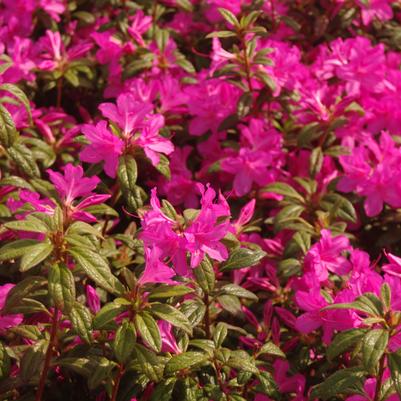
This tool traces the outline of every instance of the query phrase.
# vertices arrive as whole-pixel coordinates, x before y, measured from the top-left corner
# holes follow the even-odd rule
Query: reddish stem
[[[59,312],[57,308],[55,308],[53,314],[51,330],[49,344],[46,352],[44,364],[39,383],[38,389],[36,394],[35,401],[42,401],[43,394],[48,374],[50,367],[51,360],[55,346],[56,341],[56,337],[58,326],[58,316]]]
[[[119,369],[115,380],[114,382],[112,394],[111,399],[111,401],[116,401],[121,379],[124,373],[124,367],[121,365],[119,365]]]

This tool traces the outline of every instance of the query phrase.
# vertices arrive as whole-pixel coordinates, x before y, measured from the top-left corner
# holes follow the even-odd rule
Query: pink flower
[[[151,104],[137,101],[131,94],[120,94],[117,99],[117,105],[110,103],[102,103],[99,108],[104,117],[108,118],[115,123],[121,128],[123,137],[128,137],[141,127],[146,116],[151,112],[153,108]]]
[[[323,317],[323,312],[320,311],[323,307],[327,306],[327,302],[320,293],[320,288],[314,288],[307,292],[301,291],[297,291],[295,295],[295,299],[297,304],[302,310],[307,312],[297,318],[296,324],[296,328],[302,333],[308,333],[315,330],[321,326],[322,326],[324,322]]]
[[[67,205],[71,204],[74,199],[92,194],[92,190],[95,189],[100,181],[98,177],[93,177],[87,178],[83,176],[84,172],[81,166],[75,166],[70,163],[63,168],[63,176],[62,174],[50,169],[47,170],[51,180],[59,194]]]
[[[148,16],[145,16],[142,10],[140,10],[130,19],[131,25],[127,29],[128,32],[140,46],[145,46],[142,36],[144,33],[148,31],[151,26],[152,18]]]
[[[189,125],[189,130],[191,135],[199,136],[205,134],[209,129],[214,133],[218,131],[218,128],[225,118],[234,113],[239,95],[239,90],[230,84],[218,79],[212,79],[208,80],[202,80],[199,84],[189,87],[186,92],[189,96],[188,107],[189,113],[194,116]]]
[[[366,26],[376,19],[380,21],[386,21],[392,19],[393,15],[391,4],[388,4],[394,1],[392,0],[369,0],[368,2],[360,0],[356,0],[357,4],[361,7],[362,20],[364,25]]]
[[[54,185],[64,205],[68,208],[70,216],[75,219],[90,222],[96,221],[95,217],[89,213],[84,211],[84,209],[97,204],[102,203],[110,197],[110,195],[99,195],[91,193],[101,180],[97,177],[83,177],[83,170],[81,166],[74,166],[71,164],[67,164],[63,169],[63,174],[57,172],[50,169],[46,170],[50,176],[50,180]],[[73,201],[77,198],[81,198],[84,197],[78,204],[73,205]]]
[[[388,274],[396,277],[401,278],[401,258],[394,255],[390,253],[386,253],[387,258],[390,263],[382,266],[382,270]]]
[[[87,286],[86,284],[86,295],[87,303],[90,309],[93,313],[97,313],[100,309],[100,299],[98,294],[97,293],[95,288],[88,284]]]
[[[38,48],[38,68],[47,71],[54,71],[70,61],[76,60],[85,54],[92,47],[92,43],[88,42],[82,42],[72,46],[67,51],[66,49],[59,32],[53,32],[47,29],[45,37],[41,38]]]
[[[162,352],[168,352],[176,354],[178,354],[182,352],[177,343],[172,333],[172,328],[171,324],[166,321],[162,320],[160,320],[159,322],[158,320],[158,325],[161,336],[162,342]]]
[[[230,211],[225,199],[220,195],[215,203],[216,193],[211,187],[204,188],[201,184],[199,187],[202,197],[201,202],[201,209],[198,215],[184,228],[176,221],[165,215],[156,194],[156,189],[152,189],[151,203],[152,209],[145,214],[142,219],[142,230],[140,237],[144,242],[146,246],[152,248],[157,247],[160,251],[160,260],[167,258],[171,261],[176,272],[181,275],[188,275],[188,267],[186,257],[188,251],[191,255],[190,264],[190,268],[195,268],[203,259],[206,253],[211,258],[218,261],[222,261],[228,258],[228,252],[226,248],[220,241],[227,233],[229,229],[229,220],[219,222],[223,217],[229,217]]]
[[[250,119],[249,127],[245,126],[241,126],[241,147],[237,155],[228,157],[222,160],[221,165],[222,170],[235,175],[233,185],[236,196],[242,196],[246,194],[251,190],[253,182],[261,186],[273,181],[277,176],[276,169],[278,169],[282,162],[281,144],[282,140],[281,136],[272,128],[266,128],[264,122],[258,119]]]
[[[172,279],[175,275],[174,270],[169,267],[164,263],[160,261],[160,257],[162,252],[159,248],[155,247],[151,248],[145,248],[145,268],[138,282],[141,284],[152,283],[178,284]]]
[[[364,205],[366,214],[370,217],[378,215],[382,210],[385,202],[394,208],[401,207],[401,169],[400,167],[401,155],[400,149],[396,146],[390,135],[386,132],[382,132],[379,143],[370,138],[366,138],[366,140],[358,146],[353,147],[352,140],[345,141],[352,148],[352,155],[340,157],[340,162],[343,167],[345,174],[340,180],[338,184],[339,191],[347,192],[354,191],[360,195],[367,196]]]
[[[21,314],[13,314],[5,315],[1,313],[1,311],[5,306],[8,294],[15,285],[13,284],[5,284],[0,286],[0,330],[4,330],[18,325],[23,321],[24,316]]]
[[[99,107],[103,115],[118,125],[123,130],[121,134],[125,142],[125,149],[137,146],[142,148],[146,155],[155,166],[160,162],[160,153],[168,155],[173,152],[174,147],[170,140],[159,135],[159,131],[164,125],[164,116],[157,114],[151,114],[153,107],[150,103],[144,103],[137,100],[133,95],[128,93],[118,96],[117,101],[117,105],[110,103],[102,103]]]
[[[347,259],[343,256],[343,252],[351,250],[348,238],[342,235],[339,235],[333,238],[329,230],[325,229],[321,231],[321,237],[320,241],[312,246],[305,257],[304,263],[306,271],[312,271],[321,282],[327,280],[329,272],[340,275],[346,274],[351,270],[351,265]]]
[[[115,178],[118,165],[119,156],[122,154],[124,145],[123,141],[111,132],[107,127],[107,121],[99,121],[96,125],[86,124],[82,126],[82,131],[86,138],[91,142],[80,152],[80,159],[85,162],[92,163],[96,163],[104,161],[104,169],[106,174],[110,177]]]

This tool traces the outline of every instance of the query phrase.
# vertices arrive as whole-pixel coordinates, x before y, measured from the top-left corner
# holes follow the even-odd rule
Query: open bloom
[[[226,248],[220,241],[227,233],[229,229],[229,221],[223,219],[231,214],[225,200],[220,194],[216,203],[216,192],[210,187],[205,188],[200,184],[201,200],[201,208],[197,216],[184,227],[164,213],[156,193],[156,189],[152,190],[151,204],[152,209],[143,215],[141,238],[148,248],[159,248],[160,261],[171,260],[175,270],[180,275],[188,275],[187,251],[190,255],[190,267],[195,269],[207,254],[211,258],[218,261],[227,260],[228,252]]]
[[[71,164],[67,164],[63,170],[63,174],[49,169],[47,170],[51,181],[54,185],[63,203],[68,209],[71,217],[74,219],[86,221],[96,221],[96,218],[92,215],[84,210],[90,206],[102,203],[110,197],[110,195],[104,194],[101,195],[92,193],[100,181],[99,177],[84,177],[82,166],[74,166]],[[78,204],[74,204],[74,201],[78,198],[84,198]]]
[[[346,274],[350,271],[351,267],[350,263],[343,254],[343,252],[352,249],[350,246],[349,241],[345,236],[341,235],[334,237],[331,234],[329,230],[321,230],[321,238],[319,242],[313,245],[306,255],[304,263],[306,271],[311,271],[315,274],[319,281],[323,281],[327,280],[329,272],[340,275]]]

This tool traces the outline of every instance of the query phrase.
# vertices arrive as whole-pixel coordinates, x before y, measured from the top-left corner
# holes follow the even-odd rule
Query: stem
[[[209,295],[206,293],[205,292],[204,299],[204,303],[206,307],[206,309],[204,317],[204,323],[206,335],[206,336],[209,340],[211,338],[210,327],[210,320],[209,301]]]
[[[59,108],[61,107],[62,93],[62,85],[63,87],[62,77],[60,77],[57,81],[57,108]]]
[[[49,371],[51,360],[55,346],[56,341],[57,337],[56,337],[58,325],[58,316],[59,312],[57,308],[54,308],[50,337],[49,344],[46,352],[44,364],[39,383],[38,389],[36,394],[35,401],[42,401],[43,394],[47,377]]]
[[[243,50],[243,54],[245,67],[245,71],[248,85],[250,93],[251,91],[252,93],[253,89],[251,80],[250,67],[249,61],[247,53],[247,48],[245,38],[243,35],[241,38],[241,42]]]
[[[379,371],[376,383],[375,393],[374,397],[374,401],[379,401],[380,392],[382,385],[384,370],[385,355],[384,353],[380,360],[379,365]]]
[[[115,380],[114,382],[112,394],[111,399],[111,401],[116,401],[121,379],[124,373],[124,369],[123,365],[119,365],[119,369]]]

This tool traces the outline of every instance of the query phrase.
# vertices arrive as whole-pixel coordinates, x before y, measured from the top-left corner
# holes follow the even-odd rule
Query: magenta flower
[[[111,132],[107,127],[107,122],[103,121],[99,121],[96,125],[86,124],[82,126],[82,131],[86,138],[91,142],[80,152],[80,159],[85,162],[92,163],[96,163],[104,161],[104,170],[107,175],[113,178],[115,178],[118,165],[119,156],[122,154],[124,145],[123,141]]]
[[[152,190],[151,204],[152,209],[145,214],[142,219],[142,231],[140,235],[146,246],[152,248],[156,247],[161,251],[160,256],[160,261],[166,258],[171,261],[176,272],[181,275],[188,275],[188,267],[186,257],[188,251],[191,255],[190,262],[190,267],[195,268],[202,260],[206,254],[213,259],[219,261],[227,260],[228,252],[226,248],[220,241],[227,233],[229,229],[229,220],[219,222],[223,217],[229,217],[230,211],[225,199],[220,195],[215,203],[216,193],[211,187],[204,188],[201,184],[199,188],[202,196],[201,203],[201,209],[197,217],[184,228],[177,222],[173,220],[164,214],[156,194],[156,189]]]
[[[171,278],[175,276],[175,271],[161,261],[160,258],[162,251],[156,247],[150,248],[145,248],[145,268],[138,282],[141,284],[151,283],[155,283],[176,284],[176,282]]]
[[[388,274],[396,277],[401,278],[401,258],[394,255],[390,253],[386,253],[387,258],[390,263],[382,266],[382,270]]]
[[[339,190],[346,192],[354,191],[360,195],[367,196],[364,205],[366,214],[370,217],[378,215],[382,210],[385,202],[394,208],[401,207],[401,171],[400,167],[401,155],[400,149],[396,146],[390,135],[385,132],[381,133],[379,144],[371,138],[367,138],[364,142],[352,149],[352,155],[339,157],[345,173],[338,183]]]
[[[100,309],[101,308],[99,295],[97,293],[95,288],[88,284],[86,286],[86,298],[89,308],[92,312],[93,313],[97,313]]]
[[[230,156],[222,160],[221,165],[222,170],[235,175],[233,185],[236,196],[242,196],[248,193],[251,189],[254,182],[260,186],[266,185],[269,181],[273,181],[277,176],[276,170],[282,163],[283,156],[281,150],[282,138],[273,128],[267,128],[262,120],[254,119],[250,119],[249,127],[245,126],[241,126],[241,147],[238,154],[234,156]]]
[[[199,84],[189,87],[186,92],[189,96],[188,107],[189,113],[194,116],[189,125],[189,130],[191,135],[199,136],[205,134],[209,129],[213,133],[217,132],[220,125],[230,114],[234,113],[239,95],[238,89],[230,84],[218,79],[212,79],[208,80],[202,80]]]
[[[351,268],[351,263],[342,255],[346,251],[350,251],[351,249],[348,238],[342,235],[334,237],[331,235],[330,231],[325,229],[321,231],[321,237],[320,241],[312,246],[306,255],[304,261],[305,270],[313,272],[316,276],[318,280],[322,282],[328,279],[329,272],[340,275],[347,274]]]
[[[102,103],[99,108],[103,116],[107,118],[118,125],[122,131],[123,138],[127,138],[137,130],[141,128],[147,115],[152,112],[153,106],[150,104],[145,104],[136,100],[131,94],[121,94],[117,99],[117,105],[110,103]]]
[[[6,303],[7,297],[10,290],[16,285],[8,283],[10,284],[5,284],[0,287],[0,330],[4,330],[19,325],[23,320],[23,314],[13,314],[5,315],[1,313],[1,311],[4,307]]]
[[[393,15],[392,9],[390,3],[394,2],[394,0],[369,0],[368,2],[360,0],[356,0],[357,4],[361,7],[362,21],[365,26],[369,25],[373,21],[376,19],[380,21],[386,21],[392,19]]]
[[[78,59],[90,50],[93,44],[89,42],[82,42],[75,45],[66,50],[60,34],[59,32],[53,32],[47,29],[45,38],[43,37],[38,48],[38,62],[37,64],[39,69],[47,71],[52,71],[62,67],[70,61]]]
[[[178,354],[182,352],[177,343],[172,333],[171,334],[172,328],[171,324],[166,321],[162,320],[160,320],[159,322],[158,320],[158,325],[162,341],[162,352],[169,352],[174,354]]]
[[[101,180],[97,177],[84,177],[82,166],[74,166],[71,164],[67,164],[63,169],[63,174],[54,171],[50,169],[46,170],[50,176],[50,180],[54,185],[64,205],[69,211],[69,215],[74,219],[91,222],[96,221],[95,217],[89,213],[84,211],[84,209],[90,206],[102,203],[110,197],[110,195],[99,195],[91,193]],[[73,206],[73,202],[78,198],[84,198],[77,204]]]
[[[128,32],[139,45],[143,47],[145,44],[142,37],[143,34],[148,31],[151,26],[152,18],[148,16],[145,16],[142,10],[140,10],[130,19],[131,25],[127,29]]]

